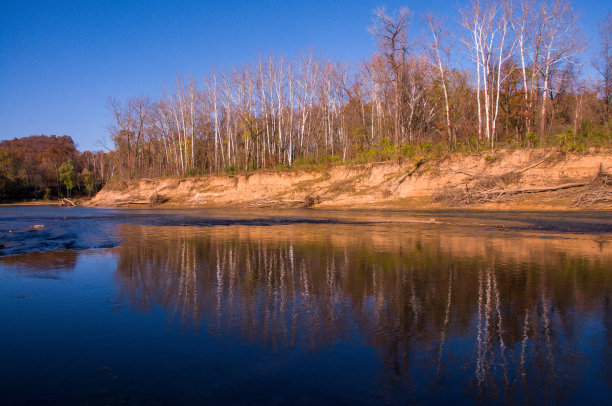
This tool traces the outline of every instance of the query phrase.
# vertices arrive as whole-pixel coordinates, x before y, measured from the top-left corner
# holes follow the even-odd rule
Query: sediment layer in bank
[[[361,207],[367,206],[419,208],[468,207],[495,209],[529,209],[612,208],[612,179],[608,176],[612,169],[612,151],[602,150],[579,154],[540,149],[541,150],[490,151],[472,154],[454,154],[434,159],[421,159],[338,166],[319,169],[298,169],[275,171],[260,171],[237,175],[215,175],[196,177],[149,179],[115,182],[104,187],[88,204],[95,206],[161,205],[179,207]]]

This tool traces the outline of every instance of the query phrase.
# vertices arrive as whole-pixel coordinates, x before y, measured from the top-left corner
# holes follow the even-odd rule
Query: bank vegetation
[[[282,55],[262,56],[238,66],[211,70],[198,76],[180,78],[158,99],[141,94],[126,100],[108,99],[114,119],[111,129],[116,176],[123,179],[227,173],[331,163],[366,162],[499,148],[522,149],[556,146],[565,151],[584,151],[590,147],[610,145],[612,133],[611,15],[601,22],[596,58],[590,62],[582,57],[588,45],[577,14],[568,1],[519,0],[511,3],[498,1],[465,3],[447,20],[434,14],[416,15],[406,8],[390,12],[383,8],[375,10],[370,31],[377,44],[369,59],[356,63],[334,60],[309,51],[291,59]],[[426,31],[412,34],[411,26],[416,18],[423,21]],[[592,64],[599,76],[588,79],[583,73]]]
[[[278,54],[262,55],[237,67],[217,68],[188,77],[179,77],[158,99],[142,94],[122,100],[110,97],[107,104],[114,118],[108,127],[113,144],[104,152],[78,154],[71,139],[58,138],[61,152],[47,153],[45,148],[26,153],[22,144],[39,142],[13,140],[0,144],[0,190],[2,196],[43,197],[76,194],[91,195],[109,181],[115,189],[125,181],[153,178],[248,174],[261,170],[303,169],[324,171],[331,166],[391,161],[432,165],[447,156],[495,155],[495,150],[556,150],[562,156],[608,150],[612,145],[612,14],[608,14],[600,23],[598,37],[590,45],[580,24],[579,14],[566,0],[517,0],[513,2],[474,0],[460,4],[455,14],[444,18],[433,13],[418,15],[406,8],[390,11],[382,7],[374,10],[370,30],[376,45],[368,59],[353,63],[328,58],[311,49],[291,58]],[[483,196],[454,197],[461,199],[489,200],[489,192],[504,182],[477,179],[485,189]],[[412,28],[418,21],[425,28],[421,33]],[[595,52],[584,56],[588,46]]]

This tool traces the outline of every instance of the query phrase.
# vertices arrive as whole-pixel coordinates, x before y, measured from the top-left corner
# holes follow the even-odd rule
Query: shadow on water
[[[486,233],[480,235],[452,233],[440,227],[302,225],[282,227],[235,227],[205,230],[187,227],[120,226],[123,244],[117,248],[118,268],[115,275],[122,300],[145,312],[161,306],[167,311],[173,323],[190,332],[233,337],[271,349],[303,347],[315,353],[348,342],[374,349],[383,367],[373,386],[379,385],[379,400],[427,402],[435,399],[512,403],[563,403],[611,394],[612,358],[609,349],[611,337],[612,250],[609,241],[577,236],[560,238]],[[603,341],[587,345],[583,342],[602,328]],[[589,393],[581,382],[587,380],[599,390]]]

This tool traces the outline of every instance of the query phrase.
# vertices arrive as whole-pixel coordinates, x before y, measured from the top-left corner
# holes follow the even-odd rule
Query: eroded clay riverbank
[[[592,208],[605,209],[612,207],[612,180],[608,175],[612,168],[612,154],[608,150],[592,151],[587,154],[566,153],[543,150],[489,151],[477,154],[455,154],[433,160],[397,161],[341,166],[312,170],[261,171],[233,176],[222,175],[182,178],[141,179],[109,184],[87,204],[94,206],[111,207],[135,205],[163,205],[171,207],[327,207],[357,208],[368,206],[418,208],[472,207],[486,209],[539,210]],[[586,195],[591,201],[580,201]]]

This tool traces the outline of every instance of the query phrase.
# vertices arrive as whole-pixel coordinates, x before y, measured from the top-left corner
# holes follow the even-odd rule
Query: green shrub
[[[184,176],[187,177],[195,177],[200,176],[207,175],[209,172],[205,170],[201,171],[199,171],[195,169],[192,169],[185,171]]]
[[[400,148],[402,156],[410,158],[411,157],[412,157],[416,154],[417,150],[417,146],[416,146],[412,144],[408,144],[404,143]]]
[[[540,142],[540,138],[539,135],[534,132],[528,132],[524,138],[521,143],[521,147],[526,148],[524,147],[530,148],[538,146]]]
[[[238,171],[237,167],[235,165],[232,165],[225,167],[223,170],[224,173],[228,175],[235,175]]]
[[[59,168],[58,171],[60,181],[63,183],[66,189],[68,197],[71,197],[71,192],[76,186],[77,179],[74,165],[71,159],[63,162]]]

